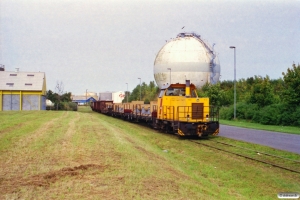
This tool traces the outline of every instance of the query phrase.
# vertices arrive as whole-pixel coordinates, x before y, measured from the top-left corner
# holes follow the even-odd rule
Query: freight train
[[[146,104],[142,101],[133,101],[129,103],[113,103],[113,101],[102,101],[92,102],[91,105],[92,110],[98,112],[130,121],[141,122],[145,122],[155,129],[165,131],[170,133],[174,133],[180,136],[196,136],[201,138],[211,135],[217,135],[219,132],[219,119],[218,110],[209,104],[209,98],[198,97],[195,85],[190,83],[187,79],[185,84],[178,84],[180,83],[164,85],[160,90],[160,93],[157,101],[151,101],[150,104]]]

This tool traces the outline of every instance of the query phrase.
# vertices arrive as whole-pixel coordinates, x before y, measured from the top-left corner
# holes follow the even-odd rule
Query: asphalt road
[[[220,131],[219,136],[230,138],[243,141],[259,144],[277,149],[283,150],[300,154],[300,135],[291,134],[267,131],[250,129],[231,126],[224,125],[220,125]]]

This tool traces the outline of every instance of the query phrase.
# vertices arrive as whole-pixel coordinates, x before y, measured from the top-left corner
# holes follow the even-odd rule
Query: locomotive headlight
[[[206,119],[208,122],[209,118],[209,115],[206,115]]]
[[[191,116],[187,115],[187,121],[189,121],[189,117]]]

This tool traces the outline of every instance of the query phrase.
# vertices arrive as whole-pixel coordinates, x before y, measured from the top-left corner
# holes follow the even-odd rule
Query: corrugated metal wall
[[[35,95],[22,95],[22,105],[21,109],[24,110],[46,110],[46,98],[45,96]],[[3,111],[12,110],[20,110],[20,95],[16,94],[3,94],[2,97],[2,109]]]
[[[8,110],[20,110],[20,97],[19,95],[11,94],[13,95],[7,94],[5,94],[1,97],[3,97],[3,104],[2,102],[3,107],[2,109],[3,111]]]
[[[22,95],[22,110],[39,110],[39,95]]]
[[[99,100],[106,100],[111,101],[112,99],[112,93],[110,92],[106,92],[102,93],[99,93]]]
[[[46,97],[45,96],[41,96],[41,110],[46,110]]]

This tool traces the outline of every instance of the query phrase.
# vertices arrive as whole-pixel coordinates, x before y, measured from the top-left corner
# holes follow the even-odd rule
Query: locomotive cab
[[[159,95],[158,102],[158,106],[156,124],[157,128],[165,130],[169,132],[171,131],[176,133],[181,136],[190,136],[194,135],[197,136],[202,137],[210,135],[217,135],[219,130],[218,115],[209,104],[209,98],[199,98],[197,94],[195,85],[191,84],[188,79],[185,84],[172,84],[162,87]]]

